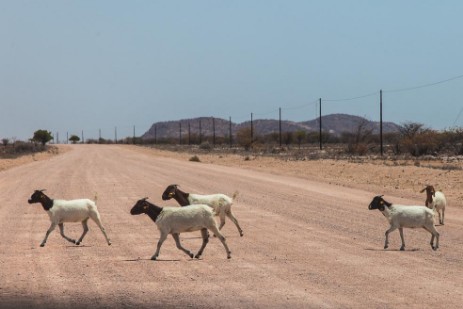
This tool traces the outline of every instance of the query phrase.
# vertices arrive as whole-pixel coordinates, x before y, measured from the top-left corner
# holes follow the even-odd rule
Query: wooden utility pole
[[[282,127],[281,112],[281,108],[279,108],[279,145],[281,148],[282,144]]]
[[[251,145],[253,141],[253,113],[251,113]]]
[[[382,90],[380,90],[380,148],[381,156],[383,156],[383,121],[382,117],[383,112],[382,99]]]
[[[213,146],[215,147],[216,140],[215,125],[215,119],[216,118],[212,117],[212,121],[213,133]]]
[[[231,117],[229,117],[229,139],[230,149],[232,146],[232,124]]]
[[[188,145],[191,145],[191,125],[189,121],[188,124]]]
[[[319,145],[321,151],[322,149],[322,120],[321,103],[321,98],[319,98]]]
[[[199,144],[203,143],[202,142],[202,132],[201,117],[199,120]]]

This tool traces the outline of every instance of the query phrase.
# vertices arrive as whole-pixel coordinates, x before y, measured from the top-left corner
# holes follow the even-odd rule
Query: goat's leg
[[[219,216],[220,220],[219,230],[221,230],[223,227],[225,223],[225,211],[223,211],[223,208],[220,212]]]
[[[83,221],[82,220],[83,232],[81,236],[76,243],[76,245],[79,245],[82,241],[84,237],[87,233],[89,229],[88,226],[87,221],[88,223],[88,218]]]
[[[42,242],[40,246],[43,247],[45,246],[47,240],[50,233],[55,229],[56,225],[56,223],[52,222],[49,228],[46,233],[45,237]]]
[[[160,249],[163,243],[166,239],[168,235],[169,234],[161,233],[160,238],[157,245],[157,249],[155,253],[151,258],[151,260],[156,260],[159,255],[160,251]]]
[[[443,217],[444,211],[443,209],[441,210],[437,210],[439,217],[439,222],[442,226],[444,224],[443,221]],[[442,214],[441,212],[442,210]]]
[[[231,209],[227,212],[226,211],[226,215],[230,218],[237,228],[241,237],[243,236],[243,232],[240,226],[239,225],[238,221],[232,212]]]
[[[176,233],[172,234],[172,235],[176,243],[177,248],[181,250],[186,253],[186,254],[190,256],[190,258],[193,258],[193,253],[183,247],[180,242],[179,234]]]
[[[403,232],[403,228],[401,227],[400,226],[399,231],[402,243],[402,245],[400,249],[402,251],[406,250],[405,249],[405,244]]]
[[[198,259],[202,254],[209,240],[209,234],[206,228],[202,228],[204,229],[201,229],[202,238],[203,240],[202,245],[198,252],[194,257]]]
[[[230,259],[231,257],[231,253],[226,242],[226,240],[224,236],[223,236],[219,230],[216,225],[214,225],[208,228],[213,232],[213,233],[216,237],[217,236],[222,243],[225,249],[227,254],[227,258]]]
[[[108,245],[111,245],[111,242],[105,231],[105,230],[101,222],[101,220],[99,214],[100,213],[92,213],[91,211],[90,216],[94,222],[95,222],[102,232],[106,240]]]
[[[442,220],[441,224],[444,225],[444,219],[445,213],[445,209],[446,208],[442,209]]]
[[[394,226],[391,226],[385,233],[385,242],[384,249],[387,249],[388,248],[389,240],[389,233],[395,230],[396,229],[398,228]]]
[[[436,229],[435,228],[433,223],[431,226],[423,226],[424,229],[428,231],[428,232],[432,234],[431,240],[430,244],[433,250],[437,250],[439,246],[439,236],[440,236]],[[434,247],[434,240],[436,237],[436,244]]]
[[[64,225],[65,224],[61,223],[59,224],[58,224],[60,231],[61,236],[67,240],[68,241],[75,244],[76,242],[75,240],[70,238],[66,236],[65,237],[64,230]]]

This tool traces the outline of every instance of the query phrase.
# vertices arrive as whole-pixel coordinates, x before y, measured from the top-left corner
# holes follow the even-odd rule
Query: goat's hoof
[[[405,249],[405,247],[401,247],[400,250],[400,251],[404,251]]]
[[[432,245],[432,249],[435,251],[439,248],[437,247],[433,247]]]
[[[73,242],[77,245],[80,245],[80,242],[76,241],[78,242]]]
[[[385,244],[384,249],[387,249],[389,247],[386,245]]]
[[[194,254],[190,252],[188,255],[191,257],[189,258],[193,258],[196,256]]]
[[[44,247],[45,245],[45,243],[41,243],[40,246],[40,247]]]
[[[151,259],[152,260],[154,261],[158,258],[156,256],[152,256]]]
[[[231,259],[231,258],[230,254],[228,257],[227,255],[227,259]]]
[[[110,242],[108,242],[108,246],[111,246],[112,243]]]
[[[200,257],[200,255],[198,254],[194,256],[194,258],[199,259]],[[193,256],[192,255],[192,257],[193,257]]]

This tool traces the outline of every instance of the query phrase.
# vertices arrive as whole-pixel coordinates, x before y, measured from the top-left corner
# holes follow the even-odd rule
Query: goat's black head
[[[383,211],[385,210],[385,206],[389,206],[391,204],[387,202],[382,198],[384,196],[382,195],[377,195],[379,196],[375,196],[369,206],[368,209],[371,210],[380,209],[378,210]]]
[[[138,200],[136,204],[132,207],[131,212],[130,210],[131,215],[137,215],[145,213],[146,214],[149,208],[150,204],[151,203],[147,202],[148,197],[145,197],[145,198]]]
[[[162,195],[162,199],[165,200],[169,200],[173,198],[176,194],[177,189],[178,185],[174,184],[170,185],[165,189],[165,190]]]
[[[38,203],[44,203],[49,198],[42,192],[46,190],[42,189],[44,190],[35,190],[28,201],[29,204]]]

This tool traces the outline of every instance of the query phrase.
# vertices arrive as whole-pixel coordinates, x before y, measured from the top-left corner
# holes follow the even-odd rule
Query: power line
[[[460,76],[457,76],[443,80],[436,82],[426,84],[418,86],[403,88],[396,89],[390,90],[385,90],[384,92],[390,93],[394,93],[401,92],[409,91],[417,89],[429,87],[444,83],[458,79],[463,78],[463,75],[458,75]]]
[[[337,99],[323,99],[323,101],[333,102],[346,101],[354,100],[368,97],[376,95],[378,95],[379,92],[377,91],[371,93],[359,96],[349,98]]]

